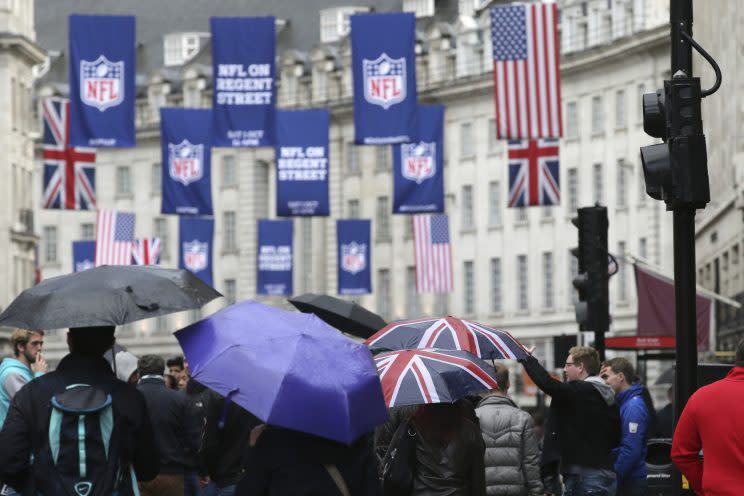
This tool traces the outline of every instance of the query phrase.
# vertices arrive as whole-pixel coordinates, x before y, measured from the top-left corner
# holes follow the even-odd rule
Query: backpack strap
[[[351,496],[351,494],[346,483],[343,478],[343,477],[335,464],[325,464],[324,467],[327,471],[333,480],[339,490],[343,496]]]

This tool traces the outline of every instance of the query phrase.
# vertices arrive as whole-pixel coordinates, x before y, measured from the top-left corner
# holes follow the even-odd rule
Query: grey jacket
[[[484,397],[479,403],[476,412],[480,422],[481,431],[486,445],[485,458],[485,471],[487,495],[514,496],[535,496],[544,494],[540,473],[539,452],[538,442],[533,431],[533,422],[530,415],[517,407],[510,398],[496,394]]]

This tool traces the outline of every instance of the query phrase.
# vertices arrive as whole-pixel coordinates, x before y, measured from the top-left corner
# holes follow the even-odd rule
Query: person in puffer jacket
[[[477,405],[476,412],[479,419],[482,436],[486,445],[485,462],[486,493],[490,496],[542,496],[544,492],[540,470],[540,454],[531,416],[520,408],[506,395],[509,388],[509,369],[502,364],[496,364],[495,369],[499,389],[494,390],[483,397]]]

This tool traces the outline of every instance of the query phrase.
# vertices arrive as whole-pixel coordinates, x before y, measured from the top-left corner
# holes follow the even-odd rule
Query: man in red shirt
[[[689,481],[692,488],[698,495],[733,496],[741,495],[744,487],[744,380],[744,338],[738,343],[734,367],[725,378],[697,390],[688,401],[679,420],[674,433],[672,449],[672,460]],[[701,449],[704,453],[704,460],[700,455]]]

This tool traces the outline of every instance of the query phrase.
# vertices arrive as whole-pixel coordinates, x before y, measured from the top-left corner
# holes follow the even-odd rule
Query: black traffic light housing
[[[579,246],[571,252],[578,258],[578,275],[573,281],[573,285],[578,291],[579,299],[575,308],[577,321],[581,330],[593,331],[598,335],[608,331],[610,322],[609,307],[609,290],[608,219],[606,207],[595,206],[578,209],[578,216],[571,221],[578,229]]]

